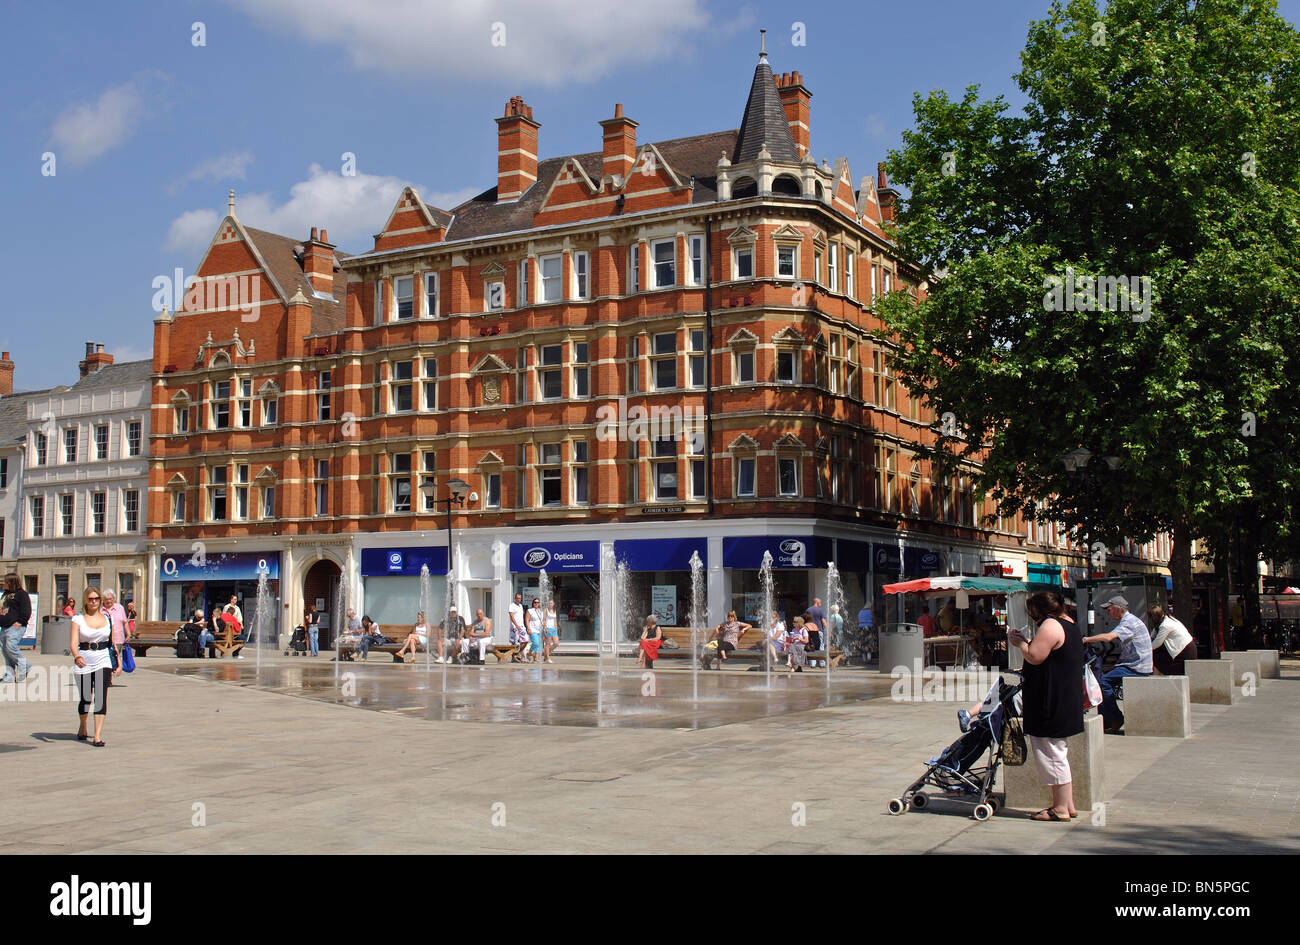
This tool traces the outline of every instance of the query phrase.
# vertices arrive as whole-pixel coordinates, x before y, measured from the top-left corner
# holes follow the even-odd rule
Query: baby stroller
[[[1020,692],[1023,682],[1018,673],[1003,670],[1003,675],[1016,677],[1012,685],[1001,676],[990,689],[977,715],[970,720],[969,729],[938,756],[929,760],[925,773],[908,787],[901,796],[888,801],[888,811],[896,816],[910,809],[923,810],[928,806],[929,796],[920,790],[927,785],[941,789],[945,798],[974,804],[973,817],[978,821],[986,821],[996,812],[999,802],[992,793],[1000,763],[1004,720],[1021,716]]]
[[[299,626],[295,628],[292,634],[288,649],[285,651],[285,655],[305,655],[308,649],[307,642],[307,635],[304,627]]]

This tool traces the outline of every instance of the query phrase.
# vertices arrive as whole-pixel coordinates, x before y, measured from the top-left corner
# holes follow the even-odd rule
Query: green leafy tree
[[[897,366],[912,392],[925,392],[937,414],[953,413],[960,436],[939,438],[935,460],[963,456],[983,461],[979,485],[1004,511],[1062,522],[1110,545],[1168,529],[1174,537],[1175,600],[1190,601],[1190,541],[1202,537],[1221,553],[1248,520],[1247,552],[1295,553],[1297,423],[1294,360],[1300,298],[1296,270],[1300,254],[1300,38],[1269,0],[1114,0],[1103,8],[1091,0],[1053,3],[1044,19],[1031,24],[1016,80],[1026,100],[1017,114],[1002,97],[984,101],[972,86],[957,100],[940,91],[914,97],[915,124],[886,166],[905,190],[894,232],[901,249],[924,269],[932,285],[919,306],[897,293],[882,302],[881,313],[903,342]],[[1097,460],[1072,473],[1062,458],[1078,448],[1119,460],[1115,469]]]

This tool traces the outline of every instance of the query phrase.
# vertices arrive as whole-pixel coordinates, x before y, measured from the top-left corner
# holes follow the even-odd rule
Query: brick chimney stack
[[[777,91],[801,161],[810,152],[810,105],[811,93],[804,87],[801,73],[797,71],[776,76]]]
[[[887,222],[894,221],[896,214],[896,201],[900,193],[888,184],[883,162],[878,165],[878,174],[877,195],[883,221]]]
[[[328,243],[327,231],[323,228],[318,232],[316,227],[312,227],[309,240],[304,243],[302,262],[304,274],[315,290],[330,295],[333,289],[333,272],[335,261],[334,246]]]
[[[541,125],[533,120],[531,107],[526,105],[521,97],[515,96],[506,104],[504,117],[495,119],[498,125],[498,173],[497,202],[516,200],[537,180],[538,158],[538,130]]]
[[[80,377],[84,378],[106,366],[114,364],[114,356],[104,352],[104,344],[87,341],[86,346],[86,358],[79,363]]]
[[[6,351],[0,354],[0,397],[12,395],[14,388],[14,375],[15,367],[14,363],[10,358],[10,353]]]
[[[638,123],[624,116],[622,103],[616,103],[614,117],[600,122],[603,132],[603,174],[608,175],[617,175],[625,182],[635,162],[636,148],[636,130]]]

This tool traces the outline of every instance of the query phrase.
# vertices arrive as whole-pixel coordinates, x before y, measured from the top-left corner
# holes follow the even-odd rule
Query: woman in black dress
[[[1082,683],[1084,659],[1082,636],[1073,622],[1066,615],[1062,596],[1057,591],[1043,591],[1031,596],[1027,603],[1028,614],[1038,626],[1031,643],[1016,629],[1008,634],[1009,644],[1021,650],[1024,656],[1023,715],[1025,732],[1040,776],[1051,792],[1052,805],[1033,815],[1031,819],[1043,821],[1066,821],[1077,816],[1072,793],[1072,781],[1065,739],[1083,731]]]

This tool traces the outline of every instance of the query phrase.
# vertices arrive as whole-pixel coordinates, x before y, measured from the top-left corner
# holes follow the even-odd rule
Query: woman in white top
[[[429,634],[429,629],[426,622],[426,614],[420,611],[417,615],[416,626],[408,635],[402,647],[396,655],[403,660],[408,646],[410,650],[411,660],[413,663],[418,647],[426,647]]]
[[[1192,635],[1183,624],[1171,615],[1166,614],[1163,608],[1157,605],[1148,609],[1148,624],[1155,632],[1152,642],[1153,667],[1159,675],[1185,675],[1185,660],[1196,659],[1198,654]]]
[[[772,623],[769,630],[768,641],[768,658],[770,663],[775,663],[786,654],[786,629],[779,613],[774,612],[772,616]]]
[[[94,736],[92,744],[96,747],[103,747],[102,730],[106,709],[107,690],[111,677],[118,675],[121,670],[113,667],[109,653],[113,646],[111,621],[101,610],[101,595],[97,588],[87,588],[83,595],[83,613],[73,617],[70,635],[70,645],[74,658],[79,697],[78,713],[80,717],[78,739],[84,741],[89,737],[87,730],[87,717],[92,704],[94,708]]]

